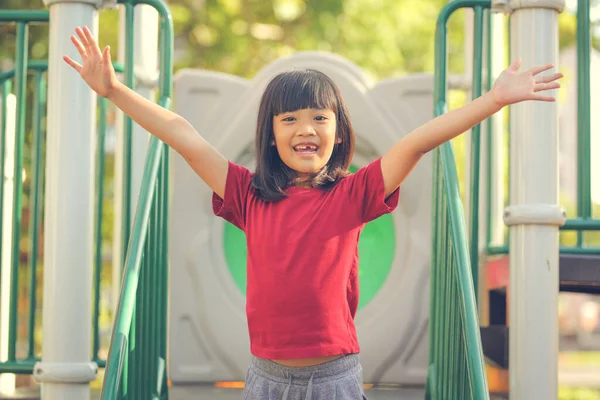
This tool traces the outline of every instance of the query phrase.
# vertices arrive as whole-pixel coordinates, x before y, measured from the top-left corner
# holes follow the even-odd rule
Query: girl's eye
[[[294,117],[289,116],[291,117],[287,117],[282,120],[282,121],[286,122],[290,122],[294,120]]]
[[[323,121],[327,120],[327,117],[323,116],[319,116],[315,118],[319,121]]]

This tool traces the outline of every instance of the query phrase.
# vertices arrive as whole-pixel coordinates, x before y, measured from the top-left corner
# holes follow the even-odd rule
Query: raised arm
[[[492,115],[507,105],[527,100],[534,100],[551,102],[556,100],[552,97],[539,93],[548,90],[560,88],[560,84],[556,81],[563,76],[559,73],[545,76],[536,76],[542,72],[551,69],[553,65],[536,66],[526,71],[518,72],[521,60],[517,60],[499,76],[491,91],[462,107],[437,117],[416,129],[398,141],[382,158],[381,164],[385,187],[386,196],[390,194],[401,184],[424,154],[463,133]]]
[[[189,122],[182,117],[158,105],[133,91],[117,80],[111,61],[110,50],[107,45],[102,53],[97,43],[88,27],[75,29],[78,37],[71,36],[72,41],[81,56],[83,65],[81,65],[65,55],[64,60],[77,71],[90,87],[99,95],[108,99],[143,128],[182,155],[195,172],[207,183],[216,194],[223,198],[228,168],[227,160],[198,133]]]

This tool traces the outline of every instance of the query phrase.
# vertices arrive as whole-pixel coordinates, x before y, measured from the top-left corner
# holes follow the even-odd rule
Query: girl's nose
[[[316,132],[313,126],[311,125],[304,125],[303,127],[302,125],[298,131],[298,135],[301,136],[315,136],[316,134]]]

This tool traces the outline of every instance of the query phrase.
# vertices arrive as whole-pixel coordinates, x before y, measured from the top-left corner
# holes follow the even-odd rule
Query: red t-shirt
[[[359,300],[358,268],[359,264],[358,244],[360,233],[366,223],[395,209],[399,198],[399,189],[386,199],[380,161],[379,159],[341,180],[330,190],[294,187],[287,189],[288,198],[275,202],[267,202],[257,198],[251,183],[252,173],[245,168],[230,162],[226,182],[224,200],[213,193],[213,212],[246,232],[247,241],[247,285],[246,308],[252,355],[267,359],[292,359],[358,353],[359,347],[354,322]]]

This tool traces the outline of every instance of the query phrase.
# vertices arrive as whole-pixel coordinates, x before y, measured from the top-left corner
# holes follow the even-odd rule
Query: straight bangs
[[[310,108],[315,109],[330,109],[337,114],[337,105],[338,101],[335,90],[330,81],[322,74],[316,71],[293,71],[288,74],[285,79],[280,84],[278,90],[274,91],[272,100],[270,104],[271,108],[270,113],[272,117],[287,112],[306,109]]]

